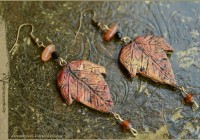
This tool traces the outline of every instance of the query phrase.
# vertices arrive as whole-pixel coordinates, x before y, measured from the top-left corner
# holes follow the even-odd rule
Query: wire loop
[[[59,57],[58,60],[59,65],[62,66],[66,65],[67,63],[63,58]]]

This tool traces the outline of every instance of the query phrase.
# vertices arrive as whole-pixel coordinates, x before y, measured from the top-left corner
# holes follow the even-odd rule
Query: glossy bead
[[[132,126],[129,120],[122,120],[124,121],[120,122],[121,125],[124,130],[128,130],[132,128]]]
[[[53,52],[52,53],[52,58],[54,59],[58,59],[59,56],[57,52],[55,51]]]
[[[187,94],[185,98],[185,102],[187,103],[191,103],[193,99],[193,95],[191,94]]]
[[[120,40],[122,37],[122,36],[121,32],[117,31],[115,35],[115,38]]]
[[[103,37],[105,41],[110,41],[116,33],[118,29],[118,25],[116,24],[112,24],[109,28],[109,29],[106,33],[105,31],[104,37]]]
[[[43,50],[41,58],[43,61],[47,61],[51,58],[52,54],[55,50],[55,46],[54,45],[50,45],[46,47],[45,46],[44,52]]]

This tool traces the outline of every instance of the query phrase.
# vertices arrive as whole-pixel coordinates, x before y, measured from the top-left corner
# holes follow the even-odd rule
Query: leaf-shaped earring
[[[117,119],[122,127],[129,130],[135,136],[139,133],[134,129],[129,121],[125,120],[122,119],[119,114],[118,114],[113,111],[114,105],[110,93],[109,88],[105,80],[104,79],[102,74],[106,74],[106,71],[104,67],[93,63],[86,60],[77,60],[69,62],[66,62],[63,58],[59,56],[57,51],[55,50],[55,46],[51,44],[47,46],[42,43],[44,42],[41,41],[33,35],[33,25],[31,24],[26,23],[19,26],[17,35],[15,43],[10,51],[11,54],[13,50],[17,45],[20,29],[25,26],[30,26],[31,28],[30,36],[33,41],[35,42],[38,47],[44,48],[44,50],[41,56],[41,59],[46,62],[52,58],[62,67],[61,71],[58,73],[57,78],[57,84],[60,90],[60,92],[62,96],[66,103],[66,104],[71,105],[74,100],[83,104],[91,108],[104,113],[108,113],[112,115],[115,119]],[[78,33],[80,31],[78,30],[75,37],[75,39]],[[80,30],[80,25],[79,28]]]
[[[122,65],[126,68],[128,72],[131,77],[135,77],[137,73],[152,80],[160,83],[169,85],[176,88],[177,89],[181,92],[184,93],[184,102],[192,105],[192,110],[194,111],[198,110],[199,106],[198,105],[194,100],[192,96],[193,95],[189,93],[181,86],[177,85],[175,77],[168,58],[166,54],[167,53],[172,53],[173,51],[172,47],[161,37],[151,35],[145,36],[139,36],[132,41],[129,37],[123,36],[122,35],[118,30],[118,26],[117,24],[113,24],[109,27],[106,25],[99,22],[95,19],[95,15],[96,15],[95,11],[91,9],[87,9],[81,12],[81,14],[82,14],[87,11],[91,11],[94,15],[91,21],[93,25],[99,29],[103,32],[103,37],[104,41],[108,42],[109,41],[114,37],[124,43],[124,47],[122,48],[119,56],[119,60]]]

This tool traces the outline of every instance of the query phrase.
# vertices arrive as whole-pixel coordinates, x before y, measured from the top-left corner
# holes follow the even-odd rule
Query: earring
[[[11,53],[17,44],[21,28],[25,26],[30,26],[31,28],[30,37],[39,48],[44,48],[41,57],[42,61],[46,62],[52,58],[62,67],[61,71],[57,74],[57,84],[60,90],[61,95],[67,105],[71,105],[74,100],[83,104],[90,108],[94,109],[101,112],[111,114],[120,124],[123,128],[128,130],[135,136],[139,133],[134,129],[131,124],[128,120],[123,120],[118,113],[113,112],[114,105],[110,93],[109,88],[102,74],[106,74],[106,70],[103,66],[95,64],[86,60],[77,60],[69,62],[65,61],[58,53],[55,46],[52,44],[46,46],[38,38],[33,35],[34,26],[31,24],[26,23],[19,26],[17,34],[16,40],[10,52]],[[80,25],[75,37],[76,39],[80,29]]]
[[[190,105],[192,105],[192,110],[194,111],[198,110],[199,106],[194,100],[193,95],[185,90],[184,87],[178,85],[175,78],[172,68],[166,53],[171,53],[173,52],[173,48],[161,37],[152,35],[140,36],[136,37],[133,41],[128,37],[126,36],[122,36],[122,35],[118,30],[118,25],[116,24],[111,24],[108,28],[108,26],[99,22],[95,19],[96,13],[94,10],[90,9],[86,9],[81,12],[81,15],[87,11],[91,11],[93,13],[93,17],[91,19],[91,23],[96,27],[103,32],[103,39],[105,42],[109,42],[112,38],[116,38],[124,44],[124,46],[121,50],[119,57],[119,60],[121,64],[125,67],[129,74],[132,78],[136,77],[136,74],[139,74],[161,84],[166,84],[171,86],[183,93],[184,93],[184,103],[186,103]]]

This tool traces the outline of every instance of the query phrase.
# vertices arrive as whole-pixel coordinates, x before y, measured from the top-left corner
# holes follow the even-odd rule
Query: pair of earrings
[[[65,99],[66,104],[70,105],[75,100],[91,108],[104,113],[108,113],[118,120],[123,128],[129,130],[135,136],[139,133],[134,129],[131,124],[128,120],[123,120],[118,113],[113,112],[114,105],[110,93],[109,88],[107,84],[102,75],[107,73],[104,67],[93,63],[86,60],[78,60],[67,62],[59,55],[55,48],[52,44],[47,46],[41,41],[33,35],[34,28],[32,24],[22,24],[18,29],[18,31],[15,43],[10,51],[11,52],[17,43],[19,35],[20,29],[25,26],[31,26],[30,38],[35,42],[38,47],[43,47],[44,50],[41,56],[43,61],[47,61],[52,58],[62,67],[61,71],[57,74],[57,84],[60,90],[61,96]],[[185,94],[185,102],[191,104],[194,111],[198,109],[198,104],[194,100],[191,94],[187,93],[183,87],[177,85],[169,60],[165,52],[173,52],[172,48],[163,38],[155,36],[139,36],[133,41],[128,37],[123,37],[119,31],[118,33],[118,26],[115,24],[113,24],[109,27],[106,25],[99,22],[95,19],[96,12],[91,9],[87,9],[81,12],[80,25],[75,37],[75,39],[81,27],[82,17],[83,14],[88,11],[92,11],[93,15],[92,20],[92,24],[101,30],[104,34],[104,40],[108,42],[114,37],[115,37],[124,43],[126,45],[122,49],[120,54],[119,59],[122,65],[126,68],[129,73],[131,77],[135,77],[138,72],[141,75],[149,78],[156,82],[167,84],[176,88]]]

